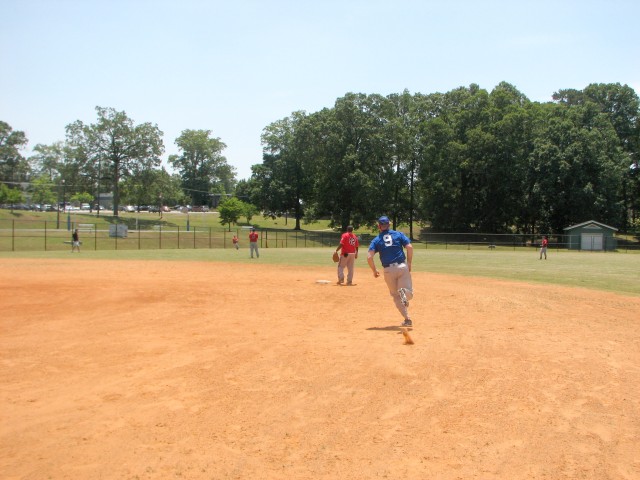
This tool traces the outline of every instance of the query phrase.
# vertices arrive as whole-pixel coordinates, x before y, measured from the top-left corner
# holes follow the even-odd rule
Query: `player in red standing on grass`
[[[254,251],[255,253],[257,258],[259,258],[258,241],[259,236],[255,229],[252,229],[249,235],[250,257],[250,258],[254,258]]]
[[[544,236],[541,244],[540,253],[540,261],[542,258],[544,254],[545,261],[547,258],[548,238],[548,236]]]
[[[336,254],[342,249],[342,253],[337,268],[338,280],[338,284],[343,284],[345,279],[344,273],[344,269],[347,268],[347,286],[351,286],[353,283],[354,269],[355,260],[358,256],[359,242],[357,237],[353,232],[353,226],[349,225],[346,232],[341,237],[340,244],[336,250]]]

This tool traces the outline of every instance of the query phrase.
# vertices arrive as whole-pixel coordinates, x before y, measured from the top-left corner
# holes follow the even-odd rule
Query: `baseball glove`
[[[336,263],[338,262],[340,257],[338,253],[339,252],[334,251],[332,258],[334,263]]]

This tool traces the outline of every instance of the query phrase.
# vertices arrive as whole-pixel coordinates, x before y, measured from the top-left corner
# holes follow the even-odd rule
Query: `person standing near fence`
[[[540,257],[539,259],[541,260],[544,254],[545,261],[547,258],[548,238],[549,237],[545,235],[542,240],[540,251]]]
[[[71,241],[72,246],[71,253],[73,253],[77,248],[77,252],[80,253],[80,243],[78,229],[75,229],[72,234],[72,243]]]
[[[397,310],[404,316],[403,327],[413,327],[408,310],[409,302],[413,297],[411,270],[413,251],[413,247],[409,238],[403,233],[390,229],[389,217],[383,216],[378,219],[379,235],[371,241],[368,251],[367,261],[375,278],[379,277],[380,273],[375,266],[374,259],[375,254],[379,253],[381,263],[384,269],[384,278]]]
[[[237,251],[239,248],[239,240],[237,236],[238,235],[234,235],[232,239],[233,246],[234,246]]]
[[[343,284],[345,279],[344,273],[344,269],[347,268],[347,286],[351,286],[353,281],[355,259],[357,259],[359,246],[359,241],[355,234],[353,234],[353,226],[349,225],[346,232],[341,237],[340,244],[336,250],[336,254],[342,250],[342,253],[337,268],[338,284]]]
[[[252,229],[249,235],[250,257],[250,258],[254,258],[254,251],[255,253],[257,258],[259,258],[258,241],[259,236],[255,229]]]

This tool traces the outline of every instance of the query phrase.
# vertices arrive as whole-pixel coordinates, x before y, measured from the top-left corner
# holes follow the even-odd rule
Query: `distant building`
[[[614,236],[618,229],[593,220],[563,228],[568,238],[568,249],[573,250],[602,251],[611,251],[617,249],[617,242]]]

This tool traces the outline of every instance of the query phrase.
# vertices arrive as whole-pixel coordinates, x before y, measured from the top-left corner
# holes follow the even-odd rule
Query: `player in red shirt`
[[[544,236],[542,242],[540,250],[540,258],[541,260],[544,254],[545,261],[547,258],[547,253],[548,241],[548,237],[546,236]]]
[[[343,284],[345,279],[344,273],[344,269],[347,268],[347,281],[346,285],[352,285],[354,273],[354,264],[358,254],[359,242],[357,237],[353,232],[353,226],[348,226],[346,232],[341,237],[340,244],[336,250],[336,254],[342,250],[337,269],[338,279],[338,284]]]
[[[250,249],[251,258],[254,258],[254,251],[255,253],[258,259],[259,258],[258,241],[259,236],[255,229],[252,229],[249,235]]]

